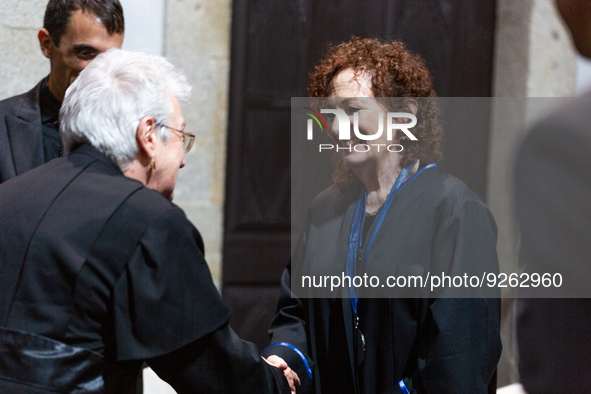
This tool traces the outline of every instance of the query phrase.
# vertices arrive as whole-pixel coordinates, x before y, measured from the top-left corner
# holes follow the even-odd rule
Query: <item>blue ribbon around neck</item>
[[[366,207],[367,191],[364,186],[360,193],[357,203],[350,234],[348,247],[346,268],[348,276],[351,280],[349,289],[352,307],[356,316],[358,315],[358,303],[359,297],[358,288],[353,285],[353,279],[357,274],[357,266],[356,262],[357,256],[357,249],[362,246],[362,235],[366,214]],[[376,237],[396,193],[419,174],[428,168],[437,167],[434,163],[421,168],[407,180],[407,178],[416,162],[416,161],[407,167],[403,168],[396,180],[386,200],[380,209],[375,219],[375,224],[364,253],[361,266],[361,271],[363,272],[368,255],[369,255]]]

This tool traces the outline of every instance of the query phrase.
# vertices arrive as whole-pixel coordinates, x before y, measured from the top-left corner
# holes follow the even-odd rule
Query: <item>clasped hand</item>
[[[292,370],[284,360],[277,356],[273,355],[266,358],[262,357],[267,363],[271,365],[280,369],[284,374],[289,384],[290,388],[292,394],[296,394],[296,389],[301,385],[300,380],[296,372]]]

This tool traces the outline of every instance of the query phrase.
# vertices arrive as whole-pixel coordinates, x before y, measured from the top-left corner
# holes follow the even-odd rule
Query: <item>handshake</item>
[[[300,385],[300,380],[296,372],[292,370],[284,360],[277,356],[273,355],[266,358],[262,357],[267,363],[281,370],[284,374],[289,384],[290,388],[292,394],[296,394],[296,390]]]

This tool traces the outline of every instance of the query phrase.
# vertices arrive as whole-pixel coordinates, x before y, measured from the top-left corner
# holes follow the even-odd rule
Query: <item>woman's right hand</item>
[[[266,358],[262,357],[267,363],[271,365],[280,369],[284,374],[287,380],[290,387],[291,394],[296,394],[296,389],[301,385],[299,377],[296,372],[292,370],[284,360],[277,356],[273,355]]]

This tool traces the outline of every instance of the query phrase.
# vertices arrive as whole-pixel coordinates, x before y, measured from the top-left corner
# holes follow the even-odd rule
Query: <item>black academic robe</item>
[[[214,285],[204,257],[201,236],[179,208],[156,192],[125,176],[113,162],[92,147],[83,145],[68,156],[54,160],[0,185],[0,392],[51,392],[132,393],[143,360],[180,393],[227,393],[242,392],[271,393],[290,392],[282,372],[261,360],[256,345],[240,340],[228,325],[229,313]]]
[[[40,90],[47,76],[28,92],[0,101],[0,183],[23,173],[44,163],[41,114],[40,105]]]
[[[359,302],[359,327],[366,339],[365,357],[359,368],[355,366],[354,316],[347,290],[333,297],[317,298],[292,298],[291,281],[293,274],[298,282],[302,274],[341,272],[345,269],[347,247],[358,191],[342,194],[330,187],[318,196],[312,204],[310,218],[282,279],[282,288],[277,315],[271,325],[272,345],[263,351],[264,355],[276,354],[285,359],[303,380],[301,392],[323,393],[402,393],[398,382],[403,380],[411,393],[491,393],[496,389],[496,367],[501,354],[500,327],[500,298],[445,298],[445,290],[436,298],[361,298]],[[464,273],[498,272],[496,249],[497,228],[491,213],[481,200],[461,181],[438,168],[428,168],[398,191],[386,215],[366,264],[368,274],[423,274],[427,272],[460,275]]]

